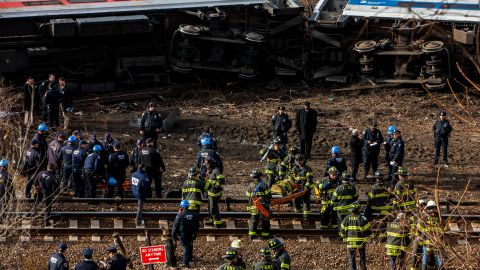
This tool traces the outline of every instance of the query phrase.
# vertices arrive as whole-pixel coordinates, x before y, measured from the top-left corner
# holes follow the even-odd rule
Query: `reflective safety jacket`
[[[282,249],[281,251],[276,254],[275,255],[273,259],[276,264],[279,265],[281,270],[290,270],[291,268],[291,258],[288,253],[285,249]]]
[[[210,171],[207,171],[206,176],[207,182],[206,180],[205,190],[207,190],[207,193],[209,197],[222,197],[223,185],[225,182],[225,178],[223,174],[218,168],[216,168]]]
[[[341,224],[340,236],[342,237],[343,241],[347,243],[347,248],[355,249],[362,248],[365,244],[373,235],[371,230],[371,226],[367,218],[363,214],[352,213],[344,218]]]
[[[182,200],[188,200],[190,204],[189,209],[190,210],[199,210],[201,204],[202,196],[203,192],[204,194],[205,186],[205,182],[202,180],[198,178],[194,177],[190,177],[190,178],[183,182],[182,189],[181,187],[182,195]]]
[[[321,199],[322,200],[322,204],[325,204],[332,203],[333,197],[334,199],[333,194],[335,190],[339,185],[339,181],[338,178],[334,180],[332,179],[329,176],[323,177],[321,181],[316,181],[315,186],[318,190],[319,194],[317,194]]]
[[[402,209],[408,210],[412,210],[416,209],[416,199],[415,201],[416,193],[416,189],[414,186],[413,182],[406,180],[408,181],[402,180],[404,181],[400,181],[395,185],[394,192],[394,193],[396,197],[394,200],[394,204],[398,207]]]
[[[278,270],[280,269],[278,265],[270,261],[261,261],[263,262],[258,262],[254,264],[252,269],[255,270]]]
[[[313,182],[313,176],[312,169],[307,165],[306,164],[303,168],[297,165],[296,164],[292,171],[292,173],[290,177],[296,182],[294,183],[301,185],[302,190],[305,189],[311,189],[314,187]]]
[[[274,150],[273,148],[268,147],[263,149],[258,153],[263,157],[268,150],[268,152],[266,160],[265,169],[265,174],[270,175],[275,175],[277,171],[277,167],[280,166],[280,165],[287,155],[284,151],[280,149],[279,151]]]
[[[427,252],[433,252],[438,250],[435,244],[433,239],[437,239],[441,241],[443,240],[442,238],[444,231],[438,217],[428,215],[430,216],[426,216],[417,223],[417,227],[421,241],[425,246]]]
[[[295,166],[295,158],[293,155],[289,155],[285,157],[280,164],[280,166],[278,169],[278,171],[279,179],[282,180],[289,176]]]
[[[406,251],[409,245],[410,241],[410,231],[409,224],[405,223],[407,222],[398,218],[388,224],[387,231],[387,238],[385,246],[387,255],[390,256],[399,256],[401,253],[401,251]]]
[[[263,181],[262,180],[258,180],[250,183],[247,188],[246,194],[249,200],[247,210],[249,210],[250,211],[252,215],[258,215],[259,213],[258,209],[256,208],[254,204],[254,200],[255,198],[259,198],[260,202],[264,207],[267,211],[270,207],[270,202],[272,197],[271,194],[270,189],[267,184]]]
[[[235,264],[229,262],[224,264],[217,268],[217,270],[243,270],[247,269],[245,263],[242,261],[240,260]]]
[[[336,188],[334,192],[333,193],[333,202],[334,210],[339,212],[341,213],[345,213],[352,207],[352,203],[357,201],[358,199],[358,193],[355,187],[350,183],[345,183],[347,184],[342,184]]]
[[[371,212],[378,213],[384,215],[388,214],[389,211],[393,209],[393,205],[391,202],[392,196],[391,192],[388,191],[384,184],[378,184],[378,183],[373,185],[371,190],[368,193],[368,199],[367,203],[373,211]]]

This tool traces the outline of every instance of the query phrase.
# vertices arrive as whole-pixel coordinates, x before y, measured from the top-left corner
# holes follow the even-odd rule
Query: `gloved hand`
[[[395,161],[391,161],[390,164],[392,166],[397,166],[397,163]]]

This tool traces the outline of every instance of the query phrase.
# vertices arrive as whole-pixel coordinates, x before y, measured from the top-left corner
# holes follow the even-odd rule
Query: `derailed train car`
[[[453,62],[461,60],[463,54],[478,51],[478,22],[480,18],[480,5],[473,0],[426,1],[320,0],[308,18],[301,2],[294,0],[176,0],[4,0],[0,4],[0,72],[9,79],[29,74],[38,76],[50,72],[61,74],[80,83],[102,82],[109,81],[131,83],[162,81],[169,72],[182,73],[227,73],[246,79],[258,78],[260,74],[274,74],[280,76],[301,76],[308,79],[339,82],[362,81],[381,83],[423,84],[430,89],[443,88],[450,75]]]

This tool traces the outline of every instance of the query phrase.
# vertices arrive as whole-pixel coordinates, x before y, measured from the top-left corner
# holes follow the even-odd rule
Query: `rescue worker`
[[[110,176],[116,179],[118,192],[117,195],[118,197],[123,198],[124,194],[124,189],[123,185],[126,178],[126,170],[129,165],[129,156],[125,151],[121,149],[121,144],[116,140],[113,144],[113,153],[110,154],[108,158],[108,168]],[[107,197],[112,199],[114,192],[115,186],[108,185],[108,190]]]
[[[374,172],[376,172],[378,168],[378,159],[380,151],[380,148],[383,142],[383,137],[380,130],[378,128],[378,123],[374,120],[372,120],[369,128],[366,129],[363,134],[363,143],[364,141],[363,150],[364,176],[366,179],[371,166]]]
[[[43,123],[38,126],[37,131],[32,139],[37,141],[39,145],[38,149],[39,149],[41,160],[41,164],[40,169],[43,170],[45,169],[48,162],[47,156],[48,144],[46,139],[48,128],[45,124],[44,125]]]
[[[47,165],[47,170],[42,171],[37,174],[35,181],[35,187],[38,193],[38,202],[44,202],[45,208],[44,216],[45,228],[51,225],[50,221],[49,221],[51,209],[51,205],[54,198],[57,193],[58,189],[58,180],[55,173],[55,166],[52,162]]]
[[[74,193],[74,197],[81,198],[85,197],[85,186],[84,181],[82,178],[82,173],[84,165],[85,160],[87,156],[87,148],[88,144],[85,140],[81,140],[77,148],[73,151],[72,158],[72,181]]]
[[[23,172],[22,172],[25,177],[26,182],[25,185],[25,189],[24,193],[26,199],[31,197],[31,190],[37,173],[41,171],[41,154],[39,148],[39,142],[33,138],[30,143],[30,148],[26,151],[25,156],[25,160]]]
[[[52,89],[57,87],[56,78],[54,74],[49,74],[48,79],[43,82],[42,83],[38,88],[38,92],[37,99],[39,100],[38,104],[41,104],[42,114],[42,122],[44,123],[47,121],[48,117],[48,110],[45,97],[46,94],[49,89]]]
[[[64,78],[60,76],[59,80],[59,84],[58,88],[60,92],[62,99],[62,113],[64,118],[63,129],[67,130],[72,117],[73,109],[73,95],[74,97],[73,91],[70,87],[66,86],[66,82]]]
[[[387,165],[389,164],[391,160],[390,159],[389,154],[393,140],[393,131],[396,130],[396,126],[392,125],[390,125],[387,130],[387,135],[383,144],[384,144],[385,155],[385,159],[387,163]]]
[[[27,125],[31,125],[33,122],[33,113],[36,106],[35,105],[35,95],[36,91],[33,78],[29,76],[26,80],[26,83],[23,85],[21,90],[23,94],[23,110],[25,115],[24,116],[24,124]]]
[[[202,139],[201,140],[202,149],[198,152],[196,162],[197,168],[199,168],[200,172],[200,178],[205,178],[206,168],[204,167],[205,163],[204,162],[205,158],[209,157],[213,159],[218,169],[222,172],[223,172],[223,163],[221,158],[219,154],[216,150],[213,149],[213,139],[209,137],[206,137]]]
[[[268,248],[263,247],[259,251],[260,255],[261,254],[262,259],[261,261],[254,264],[252,269],[255,270],[280,270],[279,266],[273,262],[271,255],[271,250]]]
[[[420,238],[422,239],[424,244],[423,248],[423,252],[421,270],[434,269],[442,269],[442,259],[439,253],[439,247],[443,242],[443,237],[444,231],[438,215],[437,208],[437,204],[433,201],[429,201],[425,208],[426,215],[424,219],[421,220],[416,224],[420,234]]]
[[[289,130],[292,126],[292,122],[289,118],[288,114],[285,113],[285,107],[283,106],[279,106],[278,109],[278,113],[273,116],[272,116],[271,120],[272,130],[273,135],[271,136],[275,139],[276,137],[280,138],[280,144],[283,145],[287,145],[288,143],[288,132]]]
[[[320,218],[321,224],[321,228],[326,228],[331,227],[336,228],[338,223],[337,222],[337,216],[336,211],[333,210],[333,194],[335,190],[339,185],[339,174],[338,170],[334,167],[330,167],[328,171],[328,176],[322,178],[322,180],[316,182],[316,187],[318,190],[317,194],[321,200],[322,207],[320,211],[321,216]]]
[[[151,184],[153,183],[155,187],[155,192],[156,198],[162,198],[162,185],[161,187],[162,179],[162,175],[166,168],[162,158],[159,150],[155,146],[155,141],[151,138],[146,139],[146,148],[142,149],[140,153],[139,160],[139,164],[144,165],[145,167],[145,171],[149,180]],[[152,196],[152,191],[150,186],[148,197],[151,198]]]
[[[446,111],[440,111],[440,119],[435,122],[433,126],[434,140],[434,165],[438,164],[438,158],[441,147],[443,150],[442,154],[445,167],[448,167],[448,153],[447,151],[449,138],[452,131],[452,127],[450,123],[446,118]]]
[[[366,217],[371,221],[373,218],[373,214],[378,214],[380,218],[388,216],[389,212],[393,210],[393,205],[391,201],[393,193],[389,191],[385,184],[384,179],[384,175],[383,171],[377,170],[375,173],[376,183],[372,186],[371,190],[367,194],[368,198],[366,207],[365,212]]]
[[[408,213],[414,211],[416,207],[416,200],[415,202],[416,194],[416,189],[413,182],[408,177],[409,173],[405,167],[399,167],[397,172],[399,179],[398,183],[395,186],[394,191],[394,195],[397,197],[393,200],[396,207]]]
[[[108,253],[108,259],[106,263],[106,266],[105,270],[125,270],[127,269],[128,261],[126,257],[121,254],[117,252],[117,247],[115,246],[109,246],[105,249]]]
[[[62,159],[61,156],[61,150],[64,145],[64,142],[66,138],[65,134],[63,132],[59,132],[54,140],[49,144],[48,151],[48,163],[50,163],[54,164],[56,173],[58,178],[60,175]]]
[[[333,198],[332,202],[333,206],[333,210],[337,212],[337,224],[341,224],[345,217],[349,213],[349,209],[356,206],[354,204],[358,199],[358,194],[357,190],[354,185],[350,182],[351,177],[348,172],[344,172],[341,177],[342,184],[337,187],[333,193]],[[341,231],[341,227],[339,227],[340,233]]]
[[[357,202],[353,202],[349,208],[350,214],[346,216],[341,222],[340,229],[340,235],[343,240],[347,246],[347,250],[349,257],[349,270],[356,270],[356,254],[358,250],[360,260],[360,270],[367,270],[366,263],[366,244],[372,236],[371,226],[368,220],[364,215],[360,213],[360,204]]]
[[[351,163],[352,177],[354,181],[357,181],[357,175],[359,167],[359,166],[362,162],[362,152],[363,144],[364,144],[362,135],[358,129],[353,129],[351,138],[350,139],[349,143],[351,156],[350,159]]]
[[[417,210],[415,215],[411,215],[409,219],[410,225],[410,238],[413,241],[412,248],[411,265],[409,270],[416,270],[421,263],[423,252],[424,241],[420,235],[417,224],[422,220],[427,220],[427,215],[425,212],[425,208],[427,204],[427,201],[423,199],[419,199],[417,205]]]
[[[299,155],[300,149],[296,146],[291,146],[288,151],[288,155],[282,161],[279,168],[278,169],[278,174],[279,180],[283,180],[288,177],[295,166],[295,157],[298,153]]]
[[[291,258],[288,252],[285,248],[285,244],[284,241],[278,238],[274,238],[269,240],[268,241],[268,247],[270,248],[274,255],[273,260],[276,265],[279,266],[281,270],[290,270],[291,268]]]
[[[82,174],[86,184],[86,193],[88,198],[96,198],[96,184],[100,182],[104,179],[104,162],[100,154],[103,148],[99,145],[95,145],[93,148],[93,153],[89,154],[84,161],[83,174]]]
[[[393,178],[395,173],[401,165],[402,167],[403,165],[404,151],[404,142],[402,138],[401,137],[401,131],[397,129],[395,129],[392,134],[393,135],[393,139],[391,143],[391,147],[389,153],[389,157],[390,161],[389,166],[389,181]]]
[[[208,199],[208,203],[209,213],[212,219],[212,223],[214,227],[221,227],[223,223],[220,216],[219,206],[218,205],[222,195],[223,191],[223,186],[225,183],[225,178],[223,174],[217,166],[213,158],[211,157],[205,158],[206,177],[206,181],[205,190],[207,191]]]
[[[139,165],[137,171],[133,173],[130,177],[131,187],[133,197],[137,199],[136,226],[144,226],[144,222],[142,218],[144,204],[146,199],[148,196],[148,192],[150,189],[150,181],[145,173],[145,169],[144,165]]]
[[[129,163],[132,168],[132,170],[130,171],[134,172],[137,170],[139,163],[139,158],[141,150],[145,147],[145,142],[143,139],[139,139],[136,141],[136,145],[134,148],[131,152],[129,156],[130,156],[130,160]]]
[[[263,181],[264,174],[258,169],[253,170],[250,176],[253,180],[248,186],[247,189],[246,194],[248,198],[248,205],[247,210],[251,212],[251,217],[249,225],[249,235],[250,239],[254,239],[255,237],[260,236],[263,238],[268,238],[270,235],[270,204],[272,196],[270,190],[269,186]],[[262,226],[261,235],[258,234],[257,230],[260,220],[262,221]],[[257,202],[259,206],[255,205],[257,200]],[[259,209],[260,206],[263,209]]]
[[[105,133],[104,136],[104,138],[102,142],[102,146],[103,150],[102,153],[102,157],[106,160],[107,160],[110,154],[114,152],[113,145],[113,144],[117,141],[113,139],[110,133]]]
[[[409,223],[404,213],[403,212],[399,212],[396,217],[396,219],[389,223],[387,227],[387,239],[385,245],[386,253],[389,258],[389,262],[390,270],[403,269],[405,268],[405,260],[407,249],[410,243],[409,232]]]
[[[273,140],[272,144],[268,147],[264,148],[259,152],[262,157],[261,161],[266,160],[264,173],[267,175],[267,182],[269,187],[270,187],[277,182],[277,177],[278,177],[277,173],[278,169],[277,169],[280,165],[282,161],[287,155],[282,149],[281,144],[281,139],[278,137]]]
[[[222,257],[223,259],[227,261],[226,263],[217,268],[217,270],[244,270],[247,268],[246,267],[245,263],[241,260],[237,254],[237,249],[233,248],[230,247]]]
[[[294,202],[294,206],[295,212],[300,212],[303,204],[303,216],[306,220],[310,219],[311,209],[311,191],[314,187],[313,182],[313,170],[306,164],[307,160],[305,156],[301,154],[298,154],[295,159],[295,166],[292,172],[292,176],[296,184],[300,185],[301,189],[300,191],[305,191],[304,195],[295,199]]]
[[[296,129],[298,136],[298,143],[300,147],[300,153],[304,155],[307,159],[311,158],[311,154],[313,135],[315,134],[317,125],[317,111],[310,107],[310,102],[306,101],[303,108],[298,109],[296,113]]]
[[[214,137],[213,132],[213,127],[211,126],[206,126],[201,134],[198,138],[197,141],[197,145],[201,147],[202,147],[201,139],[209,137],[212,141],[212,149],[216,151],[217,151],[217,142]]]
[[[9,173],[8,172],[8,165],[9,163],[7,159],[3,159],[1,160],[0,161],[0,218],[5,214],[4,210],[5,208],[9,203],[11,199],[15,198],[15,191],[13,183],[13,179]]]
[[[82,255],[84,256],[84,259],[79,263],[75,266],[74,270],[98,270],[99,268],[97,264],[93,261],[93,249],[89,248],[86,248],[82,251]]]
[[[158,139],[158,134],[163,131],[163,120],[161,114],[157,111],[154,103],[150,102],[148,106],[148,110],[142,114],[140,126],[140,133],[145,139],[152,139],[155,145]]]
[[[77,149],[76,142],[76,137],[72,135],[67,139],[68,143],[60,149],[60,157],[62,160],[62,169],[63,173],[62,174],[61,191],[63,192],[67,192],[69,188],[72,184],[72,176],[73,152]]]
[[[333,146],[331,149],[331,153],[332,157],[331,158],[327,160],[325,173],[324,176],[328,176],[328,170],[330,167],[334,167],[339,171],[339,175],[343,175],[343,172],[347,171],[347,167],[345,159],[343,158],[341,154],[342,154],[341,148],[338,146]]]
[[[99,145],[102,150],[103,148],[103,144],[98,140],[95,132],[91,135],[87,150],[88,155],[89,154],[94,152],[93,149],[95,145]]]
[[[205,181],[198,177],[198,170],[194,165],[190,170],[188,174],[188,179],[184,181],[181,188],[182,196],[181,194],[182,200],[186,200],[189,202],[189,206],[188,210],[199,213],[202,201],[202,195],[205,191]]]
[[[61,95],[58,89],[58,85],[55,83],[51,83],[48,85],[48,89],[45,94],[45,105],[47,110],[49,125],[53,128],[55,128],[60,127],[59,120],[59,112],[60,106],[62,99]]]
[[[67,248],[68,248],[66,244],[62,242],[62,243],[59,244],[57,248],[57,252],[55,252],[49,257],[48,264],[48,270],[69,270],[69,265],[67,259],[66,259],[64,254],[66,253]]]
[[[189,202],[186,200],[182,200],[180,203],[180,207],[179,212],[176,217],[173,226],[171,235],[174,240],[179,238],[183,248],[183,265],[186,269],[190,267],[190,263],[193,257],[193,242],[196,238],[196,235],[199,229],[199,218],[197,213],[189,210]]]

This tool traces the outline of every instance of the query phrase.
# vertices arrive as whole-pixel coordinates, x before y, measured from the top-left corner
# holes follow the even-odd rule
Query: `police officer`
[[[389,223],[387,229],[387,239],[385,245],[386,253],[389,258],[389,262],[390,270],[394,270],[398,268],[400,269],[404,268],[407,249],[410,243],[409,231],[409,225],[404,213],[403,212],[399,212],[396,217],[396,219]]]
[[[15,190],[13,184],[13,180],[11,176],[8,172],[8,165],[9,163],[7,159],[4,159],[0,160],[0,217],[5,213],[3,210],[5,206],[7,206],[9,202],[11,199],[15,198]]]
[[[324,176],[328,176],[328,171],[330,167],[334,167],[338,170],[340,175],[344,173],[343,172],[347,171],[347,167],[345,159],[342,156],[342,151],[340,147],[338,146],[333,146],[331,149],[331,153],[332,157],[331,158],[327,160],[325,173]]]
[[[363,150],[364,174],[364,178],[366,178],[371,166],[373,171],[377,171],[378,167],[378,159],[380,151],[380,148],[383,142],[383,137],[380,130],[377,128],[378,124],[375,120],[371,120],[370,127],[365,130],[363,134],[363,143],[364,141]]]
[[[84,182],[82,178],[82,173],[84,165],[85,160],[87,156],[87,148],[88,144],[85,140],[81,140],[77,148],[73,151],[72,158],[72,180],[74,193],[74,197],[81,198],[85,197],[85,186]]]
[[[338,170],[334,167],[330,167],[328,171],[329,176],[323,177],[322,181],[317,181],[315,185],[317,190],[318,190],[317,194],[321,201],[322,207],[320,211],[321,215],[320,219],[321,223],[321,228],[326,228],[330,227],[337,228],[337,216],[336,211],[333,210],[333,194],[335,190],[339,185],[339,174]]]
[[[452,127],[450,123],[446,118],[446,111],[440,111],[440,119],[435,122],[433,126],[434,137],[435,141],[434,154],[434,164],[438,164],[438,158],[441,147],[443,150],[443,154],[442,152],[444,164],[448,168],[448,155],[447,150],[449,137],[452,131]]]
[[[161,184],[162,180],[162,173],[166,170],[165,165],[159,151],[155,146],[153,138],[148,138],[146,141],[146,148],[142,149],[140,153],[139,160],[139,164],[144,165],[146,173],[150,181],[154,183],[155,187],[155,193],[157,198],[162,198],[162,188]],[[152,192],[150,187],[148,197],[152,198]]]
[[[212,224],[216,227],[221,227],[223,223],[221,219],[219,207],[218,205],[223,193],[223,186],[225,183],[225,178],[223,174],[217,166],[213,158],[211,157],[205,158],[206,178],[206,184],[205,189],[207,192],[208,197],[208,201],[209,213],[212,219]]]
[[[150,102],[148,106],[148,110],[142,114],[140,126],[140,133],[145,139],[152,138],[156,145],[156,142],[158,138],[158,133],[162,132],[163,128],[163,120],[161,114],[157,111],[154,103]]]
[[[48,120],[51,127],[55,128],[60,126],[59,121],[59,114],[60,104],[62,100],[61,94],[60,93],[58,89],[58,85],[55,83],[49,83],[48,88],[48,90],[46,91],[44,99],[45,99],[45,106],[47,110],[48,116]]]
[[[37,99],[39,99],[38,105],[39,104],[41,103],[42,111],[42,122],[46,122],[47,121],[48,111],[45,96],[48,90],[51,89],[56,88],[57,86],[56,78],[54,74],[49,74],[48,76],[48,80],[45,80],[38,88],[38,92]]]
[[[140,152],[145,146],[145,141],[142,139],[138,139],[134,148],[133,149],[130,154],[130,165],[132,168],[132,172],[134,172],[137,170],[139,163],[139,158]]]
[[[47,227],[51,225],[49,220],[51,209],[51,205],[54,198],[58,189],[58,180],[56,177],[55,166],[52,162],[47,165],[47,170],[38,173],[35,182],[35,186],[38,191],[38,201],[44,202],[45,206],[45,211],[44,216],[45,226]]]
[[[349,256],[349,270],[356,270],[356,260],[355,255],[358,250],[360,257],[360,270],[366,270],[366,244],[372,236],[371,226],[368,220],[364,215],[360,213],[360,206],[358,202],[353,202],[348,210],[352,213],[345,217],[341,223],[341,228],[340,235],[345,243],[347,244],[347,249]]]
[[[48,150],[48,163],[52,163],[55,167],[55,171],[57,172],[57,176],[60,176],[61,166],[62,160],[61,153],[60,153],[63,146],[64,146],[64,142],[66,138],[65,134],[63,132],[59,132],[56,137],[52,142],[50,142]]]
[[[89,154],[94,152],[93,149],[95,145],[99,145],[102,150],[103,148],[103,144],[98,140],[95,132],[91,135],[87,150],[88,155]]]
[[[113,153],[110,154],[108,160],[108,166],[109,174],[116,179],[118,190],[118,195],[121,199],[123,196],[124,191],[123,186],[126,176],[126,170],[129,165],[129,156],[125,151],[121,149],[121,145],[117,140],[113,144]],[[113,197],[114,190],[114,186],[110,185],[109,184],[108,189],[107,197],[109,198]]]
[[[88,198],[96,198],[96,184],[100,182],[104,177],[104,162],[100,154],[103,148],[99,145],[95,145],[93,148],[94,152],[88,155],[85,160],[83,170],[83,179],[85,179],[86,185],[86,192]]]
[[[62,97],[62,111],[64,119],[63,129],[67,130],[71,119],[71,118],[73,110],[73,98],[74,94],[72,89],[66,85],[66,81],[63,77],[59,77],[59,84],[58,88]]]
[[[396,126],[392,125],[390,125],[387,130],[387,135],[384,142],[385,159],[387,163],[388,164],[389,164],[391,160],[390,159],[389,154],[391,147],[393,139],[393,131],[397,129]]]
[[[409,175],[408,170],[404,167],[398,167],[398,174],[399,180],[396,184],[394,190],[395,197],[394,204],[403,211],[407,212],[407,214],[413,212],[416,208],[416,189],[414,183],[409,179]]]
[[[103,138],[102,145],[103,149],[102,156],[107,160],[110,154],[114,152],[113,145],[116,142],[109,133],[105,133],[104,136],[104,140]]]
[[[313,136],[316,131],[317,123],[317,114],[316,110],[312,109],[310,106],[310,102],[304,102],[304,107],[297,110],[296,117],[296,128],[298,135],[298,142],[300,146],[300,153],[305,155],[308,160],[311,156],[311,152]]]
[[[27,76],[26,83],[22,86],[23,98],[23,108],[25,116],[24,117],[24,124],[27,125],[31,125],[33,121],[33,112],[35,108],[35,99],[34,101],[36,91],[33,78],[29,76],[28,78]]]
[[[139,165],[137,171],[132,174],[130,178],[132,194],[134,198],[138,200],[137,208],[136,221],[136,226],[143,226],[144,222],[142,218],[144,203],[147,197],[148,197],[148,193],[150,189],[150,182],[146,174],[144,165]]]
[[[240,258],[237,253],[236,249],[230,247],[222,257],[223,259],[227,261],[226,263],[217,268],[217,270],[243,270],[247,269],[245,264]]]
[[[352,135],[349,141],[350,150],[351,156],[350,156],[352,175],[353,181],[357,181],[357,175],[359,167],[359,165],[363,162],[362,159],[362,149],[364,144],[362,135],[358,129],[353,129],[352,131]]]
[[[34,139],[30,143],[30,148],[26,151],[25,156],[25,161],[24,165],[23,174],[26,180],[25,189],[24,193],[26,199],[31,197],[31,189],[34,183],[34,178],[35,180],[36,174],[40,171],[41,163],[41,154],[39,150],[39,142]]]
[[[216,151],[217,151],[217,142],[213,134],[213,127],[211,126],[206,126],[201,134],[198,138],[197,141],[197,145],[201,147],[202,147],[201,139],[209,137],[212,141],[212,149]]]
[[[333,198],[332,202],[334,211],[336,211],[337,215],[337,224],[341,224],[344,218],[348,213],[351,208],[354,207],[354,203],[358,200],[358,193],[356,188],[351,182],[351,177],[348,172],[344,172],[341,176],[342,184],[337,187],[333,193]],[[339,228],[341,232],[341,228],[339,227]]]
[[[296,163],[291,176],[296,184],[300,185],[302,191],[305,191],[304,195],[295,199],[294,202],[294,206],[295,212],[300,212],[303,204],[303,217],[305,220],[310,219],[311,209],[311,191],[314,187],[313,182],[313,171],[310,166],[307,165],[307,159],[303,154],[298,154],[295,159]]]
[[[123,255],[117,252],[117,247],[115,246],[109,246],[105,249],[108,253],[108,257],[109,257],[106,263],[106,267],[105,270],[125,270],[127,269],[128,261]]]
[[[204,162],[206,158],[212,158],[216,165],[219,170],[223,172],[223,163],[221,158],[219,154],[213,147],[213,139],[209,137],[206,137],[201,139],[201,141],[202,149],[198,152],[196,161],[197,168],[201,169],[200,170],[200,177],[203,178],[205,177],[206,169],[206,167],[204,167],[205,163]]]
[[[60,158],[62,159],[63,175],[61,185],[61,190],[65,192],[67,192],[69,188],[72,183],[72,174],[73,152],[77,149],[76,142],[76,137],[72,135],[67,139],[68,144],[62,147],[60,151]]]
[[[262,223],[262,228],[261,237],[266,238],[270,236],[270,202],[272,197],[269,186],[263,181],[263,173],[257,169],[253,170],[250,176],[253,180],[248,186],[247,189],[246,194],[249,200],[247,210],[249,210],[251,214],[251,218],[249,226],[249,236],[251,240],[258,236],[257,231],[257,227],[261,219]],[[259,209],[260,206],[263,209]]]
[[[200,212],[200,208],[202,201],[202,195],[205,190],[205,181],[198,177],[198,170],[194,165],[190,170],[188,174],[188,179],[183,182],[181,189],[182,195],[181,194],[182,200],[187,200],[189,203],[189,211]]]
[[[48,270],[69,270],[69,265],[67,260],[64,255],[67,249],[67,245],[64,243],[60,243],[58,246],[57,251],[50,256],[48,263]]]
[[[83,261],[82,261],[75,266],[74,270],[98,270],[99,268],[97,264],[93,261],[93,249],[89,248],[85,248],[82,252],[82,254],[84,257]]]
[[[270,188],[277,181],[278,173],[278,168],[283,160],[287,155],[283,150],[281,146],[281,140],[279,136],[273,140],[272,144],[268,147],[261,149],[259,153],[262,157],[262,160],[266,160],[264,173],[267,175],[267,182]]]
[[[288,155],[282,161],[279,168],[278,167],[278,172],[279,180],[283,180],[291,174],[291,172],[295,166],[295,157],[298,153],[299,155],[300,149],[296,146],[291,146],[288,151]]]
[[[393,135],[393,139],[391,143],[391,146],[389,154],[390,163],[389,164],[389,181],[392,179],[396,171],[398,170],[399,166],[403,166],[404,152],[404,147],[405,147],[403,139],[401,137],[401,131],[397,129],[395,129],[392,134]]]
[[[385,184],[384,179],[384,172],[379,170],[375,172],[376,184],[373,185],[371,189],[367,194],[368,198],[367,202],[367,206],[365,210],[365,214],[368,219],[372,220],[374,214],[378,214],[380,218],[387,216],[392,209],[393,211],[393,205],[391,201],[393,193],[389,191]]]
[[[41,164],[40,168],[41,170],[45,169],[48,162],[47,156],[48,144],[46,139],[48,128],[45,124],[43,124],[43,123],[38,126],[37,131],[32,139],[37,141],[39,145],[39,149],[41,160]]]
[[[279,265],[275,264],[272,259],[271,254],[271,250],[268,248],[263,247],[259,251],[260,255],[261,253],[262,261],[258,262],[253,265],[253,270],[280,270],[280,269]]]
[[[291,268],[291,258],[285,247],[284,241],[278,238],[275,238],[268,240],[268,247],[270,248],[274,255],[273,259],[274,263],[278,265],[279,266],[281,270],[290,270]]]
[[[285,113],[285,107],[283,106],[279,106],[278,109],[278,113],[273,116],[272,115],[271,122],[273,135],[273,139],[279,137],[280,139],[280,143],[283,145],[287,145],[288,141],[288,137],[287,137],[289,129],[292,127],[292,123],[290,119],[289,118],[288,114]]]
[[[190,267],[190,262],[193,256],[193,242],[196,238],[197,233],[199,228],[199,218],[197,213],[192,211],[188,210],[189,206],[189,202],[186,200],[182,200],[180,203],[180,207],[179,212],[174,222],[171,236],[175,239],[179,237],[181,243],[183,248],[183,263],[186,268]]]

